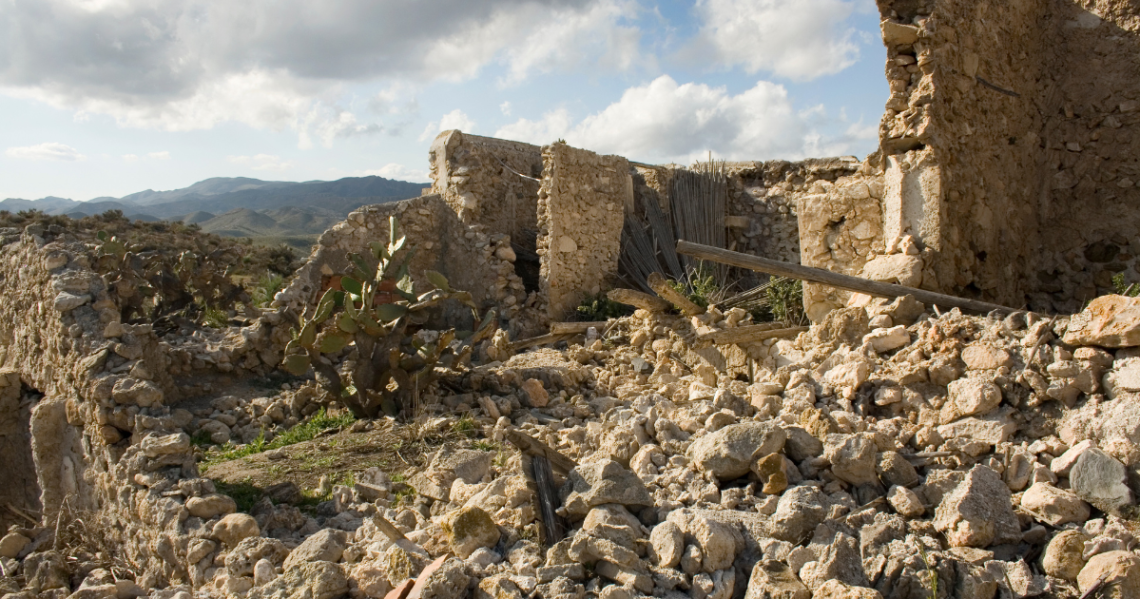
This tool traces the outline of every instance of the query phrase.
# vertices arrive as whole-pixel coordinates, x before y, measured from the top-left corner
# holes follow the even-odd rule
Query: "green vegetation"
[[[259,308],[268,308],[277,293],[285,288],[286,282],[285,277],[275,273],[266,273],[257,280],[254,286],[250,291],[250,298],[254,305]]]
[[[695,269],[691,269],[687,272],[686,281],[670,281],[670,285],[678,292],[684,295],[691,301],[701,307],[706,308],[711,304],[715,304],[724,299],[727,294],[717,280],[715,269],[702,263]]]
[[[470,414],[465,414],[451,425],[451,429],[454,433],[468,437],[473,436],[476,431],[476,426],[474,421]]]
[[[208,454],[203,464],[204,471],[211,465],[311,440],[328,430],[343,428],[356,420],[352,413],[336,417],[328,415],[323,407],[308,420],[278,435],[271,442],[266,442],[263,432],[250,443],[236,446],[230,443],[217,447]],[[191,439],[196,444],[208,443],[208,434],[204,439],[199,437],[200,433]]]
[[[405,250],[406,238],[400,231],[398,220],[391,217],[387,244],[373,242],[368,254],[349,254],[351,270],[322,296],[311,319],[302,321],[285,350],[284,369],[298,376],[314,370],[319,384],[361,418],[372,418],[382,412],[394,416],[401,414],[415,415],[418,410],[419,393],[436,379],[436,366],[448,368],[468,361],[474,345],[492,334],[498,318],[492,309],[480,320],[470,293],[453,289],[443,274],[429,270],[424,274],[435,289],[416,295],[408,269],[412,251]],[[455,329],[408,334],[408,328],[425,325],[428,310],[449,300],[457,301],[471,309],[478,325],[475,332],[460,340]],[[347,358],[349,345],[355,348],[354,368],[342,374],[336,367]]]
[[[239,511],[247,512],[260,500],[264,493],[261,489],[253,485],[251,479],[248,478],[238,483],[229,483],[221,481],[214,481],[217,491],[234,499]]]
[[[472,448],[481,451],[501,451],[501,446],[497,443],[484,440],[478,440],[472,443]]]
[[[1128,284],[1125,279],[1123,273],[1119,273],[1112,277],[1112,282],[1116,293],[1128,297],[1135,297],[1140,296],[1140,283],[1136,283]]]
[[[807,320],[803,304],[803,289],[802,282],[798,280],[774,277],[766,289],[767,304],[774,320],[780,321],[789,326],[796,326],[806,324]]]
[[[611,300],[603,293],[587,296],[576,309],[576,316],[579,321],[586,322],[604,321],[613,318],[618,318],[632,314],[634,310],[632,307]]]
[[[939,579],[937,571],[933,566],[926,552],[925,548],[921,542],[918,543],[919,554],[924,566],[930,580],[931,590],[930,599],[937,599],[938,597]]]

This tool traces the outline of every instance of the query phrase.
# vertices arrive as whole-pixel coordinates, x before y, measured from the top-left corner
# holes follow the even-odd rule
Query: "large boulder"
[[[936,510],[934,523],[937,530],[945,534],[951,546],[984,548],[993,545],[1019,542],[1021,538],[1020,524],[1012,508],[1010,491],[1000,476],[988,467],[978,465],[969,471],[958,485],[943,497]]]
[[[1130,298],[1118,295],[1108,295],[1096,298],[1090,302],[1087,308],[1080,313],[1071,317],[1067,330],[1063,337],[1064,342],[1071,345],[1092,345],[1117,348],[1122,347],[1131,347],[1140,345],[1140,298]]]
[[[710,473],[720,480],[730,480],[747,475],[753,463],[757,458],[781,451],[787,436],[782,429],[772,421],[767,422],[748,422],[730,425],[720,429],[697,440],[689,447],[688,456],[700,470]]]
[[[608,460],[581,464],[571,471],[561,491],[564,509],[572,517],[583,519],[594,506],[612,503],[627,506],[647,507],[653,505],[653,500],[643,482],[634,474],[616,462]]]

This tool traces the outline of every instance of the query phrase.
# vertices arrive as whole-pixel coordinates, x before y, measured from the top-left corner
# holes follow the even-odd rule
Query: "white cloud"
[[[779,76],[798,81],[810,80],[823,75],[837,73],[854,63],[859,54],[859,46],[852,41],[856,30],[846,21],[857,10],[862,10],[862,4],[847,0],[699,0],[695,8],[702,22],[700,33],[681,54],[694,62],[727,66],[741,66],[748,72],[769,71]]]
[[[84,160],[86,157],[74,148],[61,143],[49,142],[31,146],[6,148],[5,155],[10,158],[33,160],[62,161],[75,161]]]
[[[510,116],[512,113],[512,105],[510,101],[505,101],[500,104],[499,108],[503,115]]]
[[[356,102],[349,90],[356,83],[401,88],[442,80],[469,80],[491,63],[504,63],[514,81],[536,71],[586,65],[620,69],[636,62],[637,30],[620,22],[632,13],[632,0],[437,0],[429,3],[400,0],[339,0],[317,3],[306,0],[253,0],[246,2],[220,2],[213,0],[8,0],[0,29],[0,92],[74,110],[79,120],[94,114],[111,115],[120,125],[178,131],[212,128],[222,122],[238,122],[267,130],[298,130],[301,145],[327,144],[337,137],[386,131],[392,134],[407,123],[405,117],[378,112],[374,118],[344,105]]]
[[[153,161],[160,161],[169,160],[170,156],[170,151],[161,151],[159,152],[153,152],[147,153],[145,157],[141,157],[136,154],[126,154],[122,156],[123,160],[128,163],[135,163],[145,159]]]
[[[155,160],[161,160],[165,161],[170,159],[170,151],[160,151],[158,152],[152,152],[147,154],[148,158]]]
[[[126,154],[122,156],[122,157],[125,162],[130,163],[134,163],[139,161],[139,156],[134,154]]]
[[[283,160],[278,156],[265,154],[258,154],[253,156],[228,156],[227,159],[231,164],[248,167],[253,170],[266,171],[283,171],[295,166],[290,162]]]
[[[519,120],[498,130],[494,136],[541,144],[563,138],[573,145],[604,153],[612,153],[647,162],[687,162],[705,158],[710,150],[716,158],[733,160],[789,159],[850,153],[867,134],[866,128],[853,127],[837,138],[825,137],[819,130],[825,125],[836,124],[818,106],[797,112],[783,86],[762,80],[752,88],[736,95],[729,94],[725,88],[692,83],[680,85],[668,76],[662,76],[647,85],[628,89],[619,101],[575,124],[565,109],[551,111],[538,121]]]
[[[390,163],[380,168],[372,170],[368,170],[363,173],[364,176],[378,176],[390,179],[413,182],[429,182],[430,178],[427,172],[423,170],[410,169],[404,165],[396,163]]]
[[[457,129],[466,133],[473,133],[477,124],[464,112],[460,109],[456,109],[444,115],[437,121],[429,122],[420,136],[419,141],[425,141],[433,139],[438,133],[449,130]]]

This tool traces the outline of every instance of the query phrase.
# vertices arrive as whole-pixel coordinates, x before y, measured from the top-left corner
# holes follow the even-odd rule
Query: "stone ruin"
[[[431,145],[431,192],[413,200],[361,209],[322,235],[313,253],[268,308],[231,327],[171,327],[122,317],[123,295],[97,270],[93,230],[34,224],[0,233],[0,460],[7,483],[0,490],[0,595],[7,599],[446,597],[545,598],[849,598],[1140,597],[1140,407],[1140,301],[1113,294],[1113,275],[1140,280],[1140,176],[1138,46],[1140,7],[1120,0],[878,0],[891,94],[880,128],[880,149],[862,162],[848,158],[725,164],[724,245],[727,249],[1004,305],[1011,310],[982,316],[920,304],[911,297],[878,300],[805,284],[806,331],[729,343],[736,329],[755,325],[744,310],[712,307],[688,315],[654,303],[554,347],[527,351],[521,342],[564,322],[582,300],[622,285],[623,225],[634,216],[669,213],[680,167],[646,165],[557,143],[542,147],[448,131]],[[369,434],[446,439],[401,472],[369,466],[339,484],[324,480],[314,507],[288,479],[264,488],[240,511],[229,481],[201,466],[210,444],[248,446],[281,436],[339,402],[305,376],[269,388],[296,325],[350,266],[347,255],[384,236],[394,215],[415,251],[408,268],[419,289],[432,269],[498,315],[500,331],[424,394],[425,413],[346,424],[337,439]],[[424,327],[472,328],[472,314],[449,304]],[[285,446],[259,460],[289,460]]]

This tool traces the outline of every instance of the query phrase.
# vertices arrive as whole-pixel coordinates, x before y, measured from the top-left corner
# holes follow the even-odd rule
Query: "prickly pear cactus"
[[[405,248],[407,238],[400,232],[398,220],[391,217],[388,243],[372,242],[370,254],[349,254],[350,271],[339,279],[339,289],[331,288],[324,293],[310,318],[303,319],[286,348],[282,367],[293,374],[302,375],[313,369],[320,384],[349,407],[357,417],[374,417],[382,412],[391,415],[416,411],[419,395],[435,378],[435,367],[453,368],[467,361],[474,345],[494,332],[496,316],[492,309],[480,320],[476,312],[477,330],[461,334],[452,329],[445,331],[421,330],[409,335],[409,328],[424,324],[429,309],[449,300],[458,301],[477,312],[470,293],[451,288],[446,277],[436,271],[426,271],[426,279],[436,288],[416,295],[407,267],[414,251]]]

